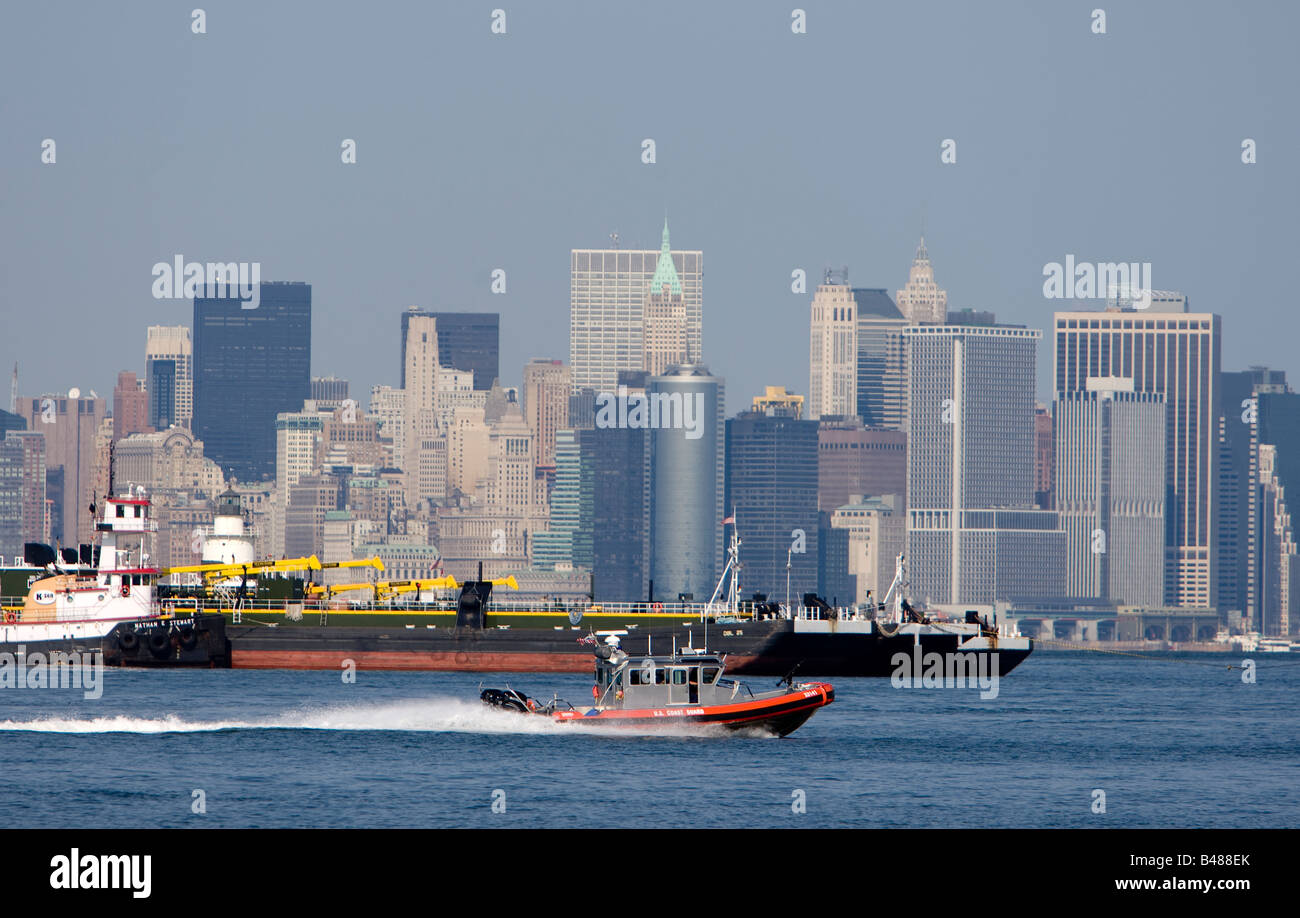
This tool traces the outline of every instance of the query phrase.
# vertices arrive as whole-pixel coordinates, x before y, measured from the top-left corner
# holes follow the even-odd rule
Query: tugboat
[[[147,539],[156,529],[143,487],[133,493],[104,500],[103,516],[96,524],[99,545],[64,550],[62,557],[50,546],[32,542],[26,546],[25,559],[37,573],[21,606],[5,608],[0,631],[0,653],[58,652],[88,654],[102,653],[105,665],[136,666],[192,666],[229,667],[230,653],[223,617],[160,603],[155,586],[161,571],[151,565]]]
[[[603,645],[597,644],[593,649],[596,659],[591,705],[580,709],[557,697],[543,704],[512,688],[482,690],[480,699],[487,705],[565,723],[579,723],[615,727],[645,727],[669,723],[756,730],[785,737],[804,723],[820,708],[834,701],[834,688],[828,683],[794,683],[793,672],[784,679],[785,687],[757,694],[744,684],[724,677],[725,656],[688,648],[665,655],[650,655],[634,659],[620,648],[618,634],[608,634]]]

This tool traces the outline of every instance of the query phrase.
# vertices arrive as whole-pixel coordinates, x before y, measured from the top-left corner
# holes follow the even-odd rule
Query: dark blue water
[[[866,827],[1294,827],[1300,824],[1300,657],[1259,656],[1255,685],[1203,655],[1148,661],[1115,655],[1038,653],[1000,683],[998,698],[982,700],[973,689],[895,689],[888,680],[836,679],[837,701],[788,738],[606,734],[535,722],[477,704],[480,675],[361,673],[348,685],[338,673],[267,671],[108,671],[102,698],[88,701],[76,690],[0,690],[0,806],[10,827],[633,827],[731,826]],[[581,675],[519,675],[508,680],[533,695],[583,698],[590,686]],[[1105,791],[1105,814],[1093,813],[1094,789]],[[195,789],[203,791],[206,814],[192,813]],[[807,812],[793,812],[801,790]]]

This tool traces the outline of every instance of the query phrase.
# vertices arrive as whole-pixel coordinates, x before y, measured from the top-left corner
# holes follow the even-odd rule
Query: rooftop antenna
[[[611,243],[614,250],[618,250],[620,238],[619,233],[616,231],[610,234]]]
[[[10,413],[17,413],[18,391],[18,363],[15,362],[12,376],[11,389],[10,405],[9,409]]]

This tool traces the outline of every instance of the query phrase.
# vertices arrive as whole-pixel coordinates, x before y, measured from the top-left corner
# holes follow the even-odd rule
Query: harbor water
[[[536,697],[562,696],[579,705],[589,699],[590,684],[583,676],[357,672],[351,683],[340,672],[108,670],[98,699],[72,688],[0,688],[0,804],[11,827],[645,827],[1294,827],[1300,824],[1300,655],[1255,655],[1254,682],[1243,681],[1239,656],[1039,653],[999,682],[996,697],[982,698],[978,688],[895,687],[888,679],[834,679],[837,700],[786,739],[717,732],[606,732],[487,709],[478,702],[479,687],[510,684]],[[750,679],[754,689],[773,687],[776,679]]]

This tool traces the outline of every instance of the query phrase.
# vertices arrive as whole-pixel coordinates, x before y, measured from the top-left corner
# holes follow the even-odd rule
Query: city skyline
[[[46,74],[11,101],[0,152],[9,193],[0,243],[0,296],[12,333],[0,347],[4,367],[21,360],[24,391],[109,390],[120,368],[107,354],[136,346],[136,328],[184,323],[187,304],[152,298],[150,268],[179,254],[204,261],[260,261],[264,278],[312,283],[318,344],[311,372],[349,377],[358,393],[397,382],[388,325],[371,317],[407,308],[502,313],[502,364],[511,374],[533,357],[565,355],[569,249],[610,245],[654,250],[666,210],[678,245],[708,255],[704,360],[731,380],[730,415],[770,382],[800,390],[809,368],[782,344],[802,331],[806,297],[791,291],[791,271],[804,270],[810,292],[826,265],[849,265],[851,284],[900,290],[922,234],[950,308],[992,309],[1001,321],[1045,329],[1060,303],[1042,297],[1043,265],[1067,259],[1151,263],[1156,287],[1186,291],[1194,309],[1234,315],[1223,345],[1224,366],[1288,366],[1285,278],[1271,268],[1289,254],[1289,220],[1300,191],[1285,154],[1300,138],[1283,98],[1296,73],[1286,45],[1295,13],[1280,9],[1249,19],[1238,10],[1155,3],[1112,16],[1105,36],[1092,33],[1086,11],[1021,9],[1017,6],[810,10],[807,34],[791,34],[788,9],[762,8],[753,15],[667,4],[651,9],[512,11],[508,35],[494,37],[481,10],[402,8],[405,28],[380,61],[357,49],[342,6],[320,5],[306,23],[289,10],[236,5],[211,16],[207,35],[195,35],[151,9],[87,10],[70,32],[59,9],[16,9],[14,34],[58,34],[58,41],[23,43],[1,65],[13,86],[24,71]],[[859,113],[854,89],[907,69],[907,47],[886,41],[864,64],[855,52],[860,34],[924,34],[936,65]],[[1145,142],[1116,143],[1113,132],[1076,115],[1110,97],[1143,114]],[[719,35],[747,44],[766,65],[740,90],[710,62]],[[46,337],[48,317],[75,315],[86,339],[65,342],[68,359],[39,359],[20,343]],[[681,64],[667,69],[617,52],[610,30],[681,49]],[[225,67],[232,36],[268,64],[258,75]],[[456,74],[468,91],[459,103],[431,97],[426,88]],[[181,75],[159,100],[170,116],[129,100],[153,98],[157,71]],[[1211,37],[1224,53],[1187,69],[1182,51]],[[248,111],[219,131],[204,113],[233,100]],[[585,104],[612,113],[593,127],[566,133]],[[1052,399],[1046,355],[1040,351],[1037,400]],[[362,63],[344,74],[325,61],[356,50]],[[843,143],[812,143],[827,122],[841,127]],[[74,118],[48,116],[82,94],[87,102]],[[293,96],[260,97],[258,85],[288,84]],[[113,47],[148,47],[139,61],[117,59]],[[339,161],[344,139],[357,142],[356,165]],[[1258,163],[1241,162],[1243,139],[1258,143]],[[44,138],[58,143],[55,164],[39,161]],[[78,76],[87,66],[106,76],[87,90]],[[977,118],[972,101],[992,97],[1002,102]],[[956,140],[956,163],[940,161],[944,140]],[[492,271],[506,271],[505,294],[492,293]],[[645,138],[656,141],[655,163],[641,162]],[[367,112],[377,96],[398,119]],[[1035,67],[1053,74],[1047,81],[1024,80]],[[591,72],[620,73],[617,80],[590,82]],[[454,147],[442,141],[448,127],[465,139]],[[94,301],[98,309],[81,315],[72,304]],[[667,111],[661,98],[690,100]]]

